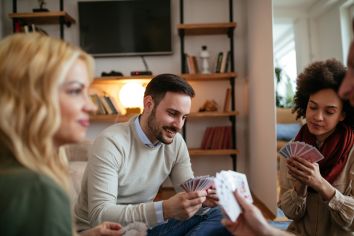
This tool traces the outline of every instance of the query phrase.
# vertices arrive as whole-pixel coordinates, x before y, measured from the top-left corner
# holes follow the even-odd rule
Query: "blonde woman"
[[[93,59],[81,50],[59,40],[37,34],[14,34],[0,41],[0,106],[1,110],[0,133],[0,235],[70,235],[75,234],[68,194],[68,169],[65,161],[58,158],[58,147],[64,144],[79,142],[84,138],[86,130],[89,124],[89,113],[96,109],[90,100],[88,94],[88,87],[93,74]],[[103,223],[95,228],[85,231],[82,235],[120,235],[120,225],[115,223]]]

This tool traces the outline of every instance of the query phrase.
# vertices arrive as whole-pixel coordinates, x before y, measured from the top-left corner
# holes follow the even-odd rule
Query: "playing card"
[[[292,155],[291,148],[291,144],[290,146],[291,143],[290,143],[285,146],[287,152],[290,158]]]
[[[279,154],[280,154],[286,158],[299,157],[303,158],[313,163],[313,162],[317,162],[323,159],[323,155],[319,152],[317,148],[313,146],[303,142],[299,142],[298,141],[294,142],[289,143],[281,149],[279,150]]]
[[[291,156],[295,156],[297,151],[298,142],[292,142],[289,144],[291,151]]]
[[[213,177],[207,176],[200,176],[192,178],[191,178],[186,181],[182,184],[180,185],[186,192],[199,191],[205,190],[211,187],[214,183]]]
[[[286,158],[289,158],[290,157],[290,153],[288,153],[287,149],[287,145],[283,147],[279,150],[279,154]]]
[[[216,190],[219,200],[220,205],[223,207],[226,213],[232,221],[236,221],[237,218],[241,212],[241,209],[235,198],[233,193],[237,189],[240,193],[248,202],[252,203],[253,201],[249,187],[247,181],[246,175],[237,172],[231,171],[222,171],[219,173],[217,173],[214,182],[215,182]]]
[[[241,212],[241,209],[239,205],[234,197],[232,189],[228,180],[223,177],[220,176],[220,174],[217,174],[215,180],[215,185],[217,190],[217,194],[219,199],[219,202],[228,216],[232,221],[236,221],[236,220]]]
[[[307,153],[302,154],[302,157],[306,160],[312,163],[317,162],[323,159],[324,158],[322,154],[319,152],[317,148],[313,148],[308,151],[305,152]]]
[[[235,184],[234,186],[234,190],[238,189],[241,195],[250,203],[254,202],[253,201],[249,187],[247,181],[246,175],[244,174],[232,171],[229,171],[229,175],[231,176],[231,181]]]
[[[301,152],[309,146],[307,145],[305,145],[301,142],[297,141],[295,142],[296,144],[296,150],[294,154],[294,156],[296,156],[300,154],[301,153],[303,153]]]

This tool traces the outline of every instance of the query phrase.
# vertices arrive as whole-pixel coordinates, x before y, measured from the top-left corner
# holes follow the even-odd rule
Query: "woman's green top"
[[[50,236],[61,236],[72,235],[72,218],[69,198],[62,188],[57,185],[52,179],[47,176],[35,172],[24,167],[8,154],[0,151],[0,235],[4,236],[17,235],[30,235],[39,236],[43,235]]]

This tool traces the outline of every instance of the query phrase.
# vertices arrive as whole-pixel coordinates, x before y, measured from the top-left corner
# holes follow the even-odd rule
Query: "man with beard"
[[[84,230],[105,221],[118,222],[123,225],[138,221],[144,223],[149,227],[148,235],[219,235],[228,234],[227,230],[220,223],[222,216],[221,211],[216,207],[215,189],[191,192],[181,192],[180,184],[193,177],[187,146],[179,132],[183,126],[191,108],[191,100],[195,94],[193,88],[184,80],[176,75],[168,74],[161,74],[152,79],[147,86],[144,96],[144,109],[142,114],[133,118],[128,122],[116,124],[106,129],[96,138],[90,151],[88,163],[83,179],[81,192],[75,207],[75,214],[79,230]],[[153,202],[156,195],[161,185],[168,177],[178,193],[164,201]]]

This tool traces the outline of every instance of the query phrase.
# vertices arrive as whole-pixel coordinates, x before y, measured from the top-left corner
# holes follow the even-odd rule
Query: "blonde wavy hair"
[[[0,105],[1,109],[0,130],[0,147],[7,149],[18,162],[27,168],[50,177],[68,192],[69,186],[67,162],[59,157],[58,148],[54,144],[54,136],[60,127],[61,117],[59,102],[59,87],[64,81],[71,66],[79,59],[85,61],[91,80],[93,76],[93,58],[81,50],[61,40],[36,33],[24,34],[20,33],[8,36],[0,42]]]

